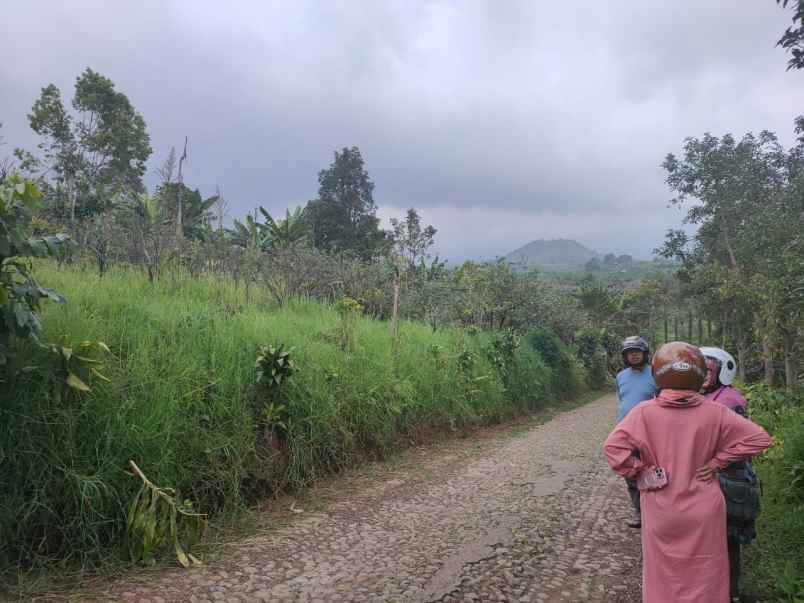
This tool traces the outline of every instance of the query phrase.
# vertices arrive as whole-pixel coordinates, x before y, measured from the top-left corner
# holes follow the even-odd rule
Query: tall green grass
[[[296,300],[281,308],[271,303],[268,293],[252,289],[248,303],[243,289],[226,280],[167,275],[153,285],[138,271],[117,267],[101,278],[76,266],[59,269],[48,263],[37,266],[38,279],[67,295],[68,304],[44,308],[45,340],[56,340],[63,334],[106,342],[112,351],[103,370],[112,383],[93,382],[91,393],[54,404],[45,369],[50,361],[39,348],[20,344],[16,369],[38,366],[0,387],[0,568],[62,563],[89,568],[124,553],[126,508],[140,485],[125,469],[132,459],[155,484],[174,487],[204,513],[230,513],[282,487],[296,487],[361,460],[376,457],[432,432],[498,420],[539,406],[551,398],[576,394],[583,379],[574,377],[571,387],[557,387],[554,373],[532,346],[522,344],[503,371],[488,360],[494,335],[451,328],[433,332],[422,324],[402,323],[399,356],[394,360],[388,324],[361,317],[356,324],[357,347],[349,354],[339,347],[337,311],[313,300]],[[294,347],[293,357],[299,368],[282,391],[285,429],[278,444],[267,445],[255,418],[255,357],[259,345],[280,343]]]

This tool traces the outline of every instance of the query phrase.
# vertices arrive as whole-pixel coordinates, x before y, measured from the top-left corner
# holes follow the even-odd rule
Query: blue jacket
[[[630,367],[626,368],[618,373],[617,378],[617,383],[618,395],[619,401],[617,422],[619,423],[627,415],[629,411],[642,401],[649,400],[655,397],[657,389],[652,373],[650,365],[645,365],[641,371],[636,370]]]

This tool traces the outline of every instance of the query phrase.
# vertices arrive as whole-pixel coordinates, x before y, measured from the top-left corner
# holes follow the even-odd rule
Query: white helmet
[[[700,349],[704,356],[712,358],[718,361],[720,365],[720,369],[718,377],[719,382],[723,385],[730,385],[733,381],[736,375],[737,367],[735,360],[730,354],[721,348],[713,347],[701,347]]]

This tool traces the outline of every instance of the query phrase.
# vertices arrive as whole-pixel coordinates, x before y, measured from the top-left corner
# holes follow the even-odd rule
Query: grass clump
[[[539,407],[548,399],[575,394],[584,380],[560,347],[558,358],[543,359],[541,345],[494,339],[496,335],[455,328],[434,331],[421,323],[402,322],[397,342],[392,341],[388,324],[363,317],[356,309],[330,306],[311,300],[293,300],[277,308],[265,291],[248,292],[218,278],[166,277],[153,284],[138,270],[114,267],[102,278],[88,275],[80,267],[39,266],[41,278],[65,294],[69,303],[44,309],[44,340],[57,341],[65,334],[105,343],[110,352],[102,358],[105,381],[86,373],[91,391],[55,401],[52,382],[44,377],[52,360],[43,349],[18,342],[8,379],[0,385],[0,568],[51,566],[55,563],[90,568],[127,555],[127,515],[143,484],[128,471],[130,461],[183,506],[211,516],[236,512],[253,501],[287,487],[293,488],[365,459],[382,457],[390,450],[433,432],[490,422]],[[556,378],[553,363],[563,372]]]

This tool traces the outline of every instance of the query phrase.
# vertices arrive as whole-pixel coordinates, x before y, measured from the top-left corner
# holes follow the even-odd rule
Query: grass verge
[[[103,370],[112,382],[93,381],[91,393],[68,395],[56,403],[51,356],[34,346],[19,345],[6,382],[0,385],[0,492],[0,565],[9,581],[19,583],[21,572],[95,570],[127,559],[126,512],[140,484],[126,469],[132,459],[156,485],[173,487],[197,509],[223,521],[269,495],[302,487],[319,478],[437,435],[497,422],[537,410],[550,400],[577,397],[584,389],[585,371],[549,333],[538,332],[514,347],[494,334],[462,329],[431,330],[422,324],[402,323],[400,345],[392,345],[388,324],[363,317],[345,319],[336,309],[312,300],[296,300],[281,308],[271,303],[267,294],[253,289],[249,297],[232,282],[209,278],[192,279],[169,275],[152,285],[140,272],[118,267],[100,279],[78,267],[60,269],[44,263],[38,269],[39,279],[68,296],[69,304],[44,309],[45,338],[53,342],[68,333],[76,340],[103,340],[111,350]],[[299,370],[270,396],[256,384],[255,357],[260,346],[281,344],[290,349]],[[550,351],[544,359],[539,345]]]

